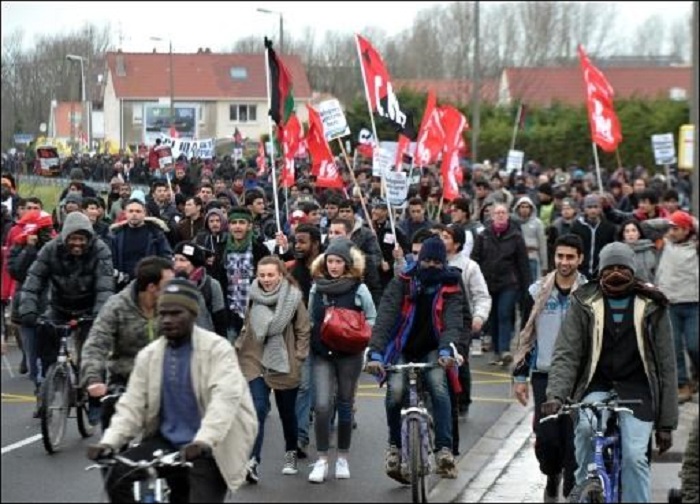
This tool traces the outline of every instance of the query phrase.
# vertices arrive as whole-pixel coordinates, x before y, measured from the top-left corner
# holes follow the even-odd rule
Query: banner
[[[373,155],[372,176],[380,177],[391,170],[391,167],[394,160],[394,155],[389,151],[382,148],[374,148]]]
[[[386,194],[388,203],[393,206],[401,206],[406,201],[408,193],[408,182],[406,172],[387,171],[384,175],[386,186]]]
[[[202,159],[211,159],[214,155],[215,140],[212,138],[195,140],[191,140],[168,137],[162,137],[162,144],[171,147],[173,159],[176,159],[184,154],[187,159],[198,157]]]

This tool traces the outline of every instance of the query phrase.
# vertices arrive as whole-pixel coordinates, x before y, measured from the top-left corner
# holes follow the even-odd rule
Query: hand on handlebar
[[[438,363],[442,368],[447,369],[455,365],[455,360],[453,357],[449,356],[442,356],[438,358]]]
[[[372,360],[367,362],[365,369],[366,372],[373,375],[378,376],[382,375],[384,372],[384,368],[383,364],[379,361],[375,360]]]
[[[89,396],[95,398],[104,397],[107,393],[107,385],[103,383],[93,383],[87,387],[87,391]]]
[[[182,458],[186,461],[191,461],[211,454],[211,447],[207,444],[201,441],[195,441],[188,444],[181,448],[180,453]]]
[[[541,412],[544,416],[548,416],[555,415],[559,412],[562,407],[562,402],[558,399],[555,398],[542,404],[541,407]]]
[[[656,431],[655,435],[656,443],[660,456],[671,448],[673,444],[671,431]]]
[[[93,460],[97,460],[110,457],[113,453],[113,449],[108,445],[99,443],[101,444],[92,444],[88,446],[86,454],[88,459]]]

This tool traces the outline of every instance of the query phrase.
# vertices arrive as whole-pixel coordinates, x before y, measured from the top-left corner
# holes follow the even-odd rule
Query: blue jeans
[[[305,446],[309,444],[310,436],[309,432],[310,416],[310,412],[314,397],[314,382],[311,377],[312,371],[312,361],[313,357],[310,352],[301,369],[301,382],[298,391],[296,402],[296,413],[298,428],[298,442],[300,446]]]
[[[492,294],[492,308],[489,318],[490,332],[492,336],[494,352],[498,354],[510,351],[510,344],[514,328],[514,311],[519,292],[513,288]]]
[[[275,400],[282,424],[285,441],[285,451],[295,451],[297,447],[297,421],[295,411],[295,405],[298,388],[282,390],[274,390],[275,396]],[[257,415],[259,424],[258,433],[253,448],[252,455],[259,463],[261,460],[261,453],[264,436],[264,426],[267,415],[270,409],[270,401],[269,399],[271,390],[267,385],[262,377],[253,380],[248,383]]]
[[[534,282],[538,280],[540,277],[541,272],[539,260],[535,259],[528,259],[529,267],[532,281]]]
[[[621,472],[622,502],[651,502],[651,495],[650,467],[647,455],[647,450],[654,423],[641,421],[629,413],[621,413],[617,416],[621,435],[622,459]],[[580,411],[575,432],[575,446],[578,469],[576,473],[576,481],[578,485],[586,479],[588,464],[594,462],[594,454],[592,437],[596,424],[595,418],[590,411]],[[610,394],[606,392],[592,392],[583,398],[582,402],[596,402],[605,400]],[[607,422],[608,412],[604,412],[602,422]]]
[[[43,374],[42,363],[39,355],[37,343],[37,336],[35,327],[22,325],[19,329],[22,342],[27,361],[29,379],[38,387],[43,379]]]
[[[435,428],[435,445],[436,449],[446,448],[452,451],[452,426],[451,403],[446,374],[444,369],[437,366],[422,376],[425,378],[423,382],[430,395]],[[392,373],[388,376],[386,398],[385,403],[389,433],[389,443],[401,448],[401,409],[404,404],[404,396],[408,401],[408,379],[406,374]],[[436,349],[415,362],[437,362],[438,354]],[[402,354],[395,364],[403,364],[407,362]]]
[[[678,303],[676,304],[671,304],[669,311],[673,329],[677,366],[678,387],[681,387],[689,382],[684,349],[687,350],[693,364],[695,373],[698,373],[698,312],[700,303]]]

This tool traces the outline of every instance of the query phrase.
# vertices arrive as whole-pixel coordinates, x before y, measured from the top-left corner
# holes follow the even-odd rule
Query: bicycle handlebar
[[[557,413],[541,418],[539,422],[540,424],[557,418],[560,416],[568,414],[573,411],[589,409],[594,412],[601,410],[609,410],[618,413],[624,412],[629,413],[634,413],[630,408],[624,407],[624,405],[638,405],[642,404],[642,400],[636,399],[630,399],[628,400],[612,400],[601,402],[565,404],[562,407]]]
[[[434,363],[412,363],[400,364],[396,364],[383,367],[386,372],[402,372],[403,370],[420,369],[430,369],[434,368],[438,365]]]
[[[112,399],[118,400],[124,393],[126,391],[126,387],[122,386],[120,386],[111,391],[113,392],[104,396],[99,399],[101,403],[103,403]]]
[[[85,468],[86,471],[112,466],[121,463],[131,468],[146,469],[153,467],[190,467],[194,466],[191,462],[185,461],[181,458],[180,453],[176,451],[168,454],[163,454],[163,450],[156,450],[153,454],[153,459],[149,461],[144,460],[136,461],[129,459],[118,454],[113,454],[107,457],[96,460],[96,464],[91,465]]]
[[[84,324],[93,323],[96,318],[93,314],[88,316],[83,316],[75,318],[71,318],[68,322],[59,322],[46,318],[41,318],[37,321],[37,325],[49,325],[56,329],[73,329],[74,327],[78,327]]]

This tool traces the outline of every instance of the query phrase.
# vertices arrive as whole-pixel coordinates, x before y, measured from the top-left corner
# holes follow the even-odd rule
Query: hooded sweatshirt
[[[676,243],[664,238],[664,245],[659,262],[656,274],[656,283],[658,287],[667,297],[671,304],[682,303],[698,303],[700,298],[699,287],[698,244],[695,238],[681,243]]]
[[[540,271],[548,270],[547,244],[543,222],[536,216],[537,212],[535,206],[529,197],[523,196],[517,202],[515,206],[515,213],[514,218],[521,224],[521,232],[523,236],[528,253],[528,258],[539,261]],[[528,204],[531,208],[530,216],[525,220],[521,219],[516,209],[523,203]]]
[[[654,242],[649,239],[640,239],[635,242],[627,244],[632,248],[635,253],[635,260],[636,271],[635,276],[647,283],[654,283],[658,261],[657,250]]]

